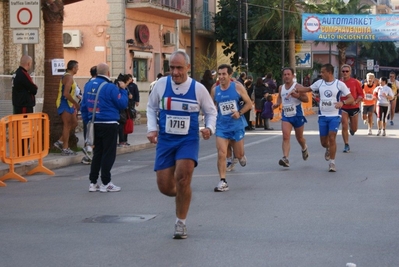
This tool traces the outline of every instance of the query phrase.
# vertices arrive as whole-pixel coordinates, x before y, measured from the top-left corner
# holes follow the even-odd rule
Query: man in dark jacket
[[[128,106],[128,100],[127,91],[125,90],[126,84],[119,81],[116,85],[111,82],[109,78],[109,69],[108,65],[104,63],[100,63],[97,67],[97,77],[91,80],[85,85],[83,98],[81,105],[81,111],[83,122],[88,123],[92,118],[95,99],[99,88],[103,83],[105,84],[101,89],[98,97],[95,114],[94,125],[94,150],[89,178],[90,182],[89,192],[94,192],[98,191],[103,192],[117,192],[122,189],[111,182],[111,170],[116,158],[116,153],[118,129],[118,121],[120,117],[119,112]],[[102,184],[96,184],[101,170],[101,176]]]
[[[13,77],[12,90],[12,94],[13,114],[33,113],[33,108],[35,105],[35,96],[37,92],[38,87],[34,84],[28,72],[31,68],[32,64],[32,58],[27,55],[22,56],[20,61],[20,65]]]

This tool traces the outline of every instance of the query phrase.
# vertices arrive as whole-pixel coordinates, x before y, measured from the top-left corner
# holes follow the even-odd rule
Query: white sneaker
[[[220,182],[218,183],[217,187],[214,188],[214,192],[221,192],[228,191],[229,189],[229,188],[226,182],[222,181],[218,181]]]
[[[372,135],[372,130],[370,128],[368,131],[368,135]]]
[[[100,187],[99,191],[102,192],[119,192],[121,189],[121,187],[116,186],[111,182],[107,185],[100,185]]]
[[[227,164],[226,171],[229,172],[233,170],[234,170],[235,165],[234,162],[227,162]]]
[[[238,160],[240,164],[242,167],[246,166],[247,162],[247,159],[245,155],[244,154],[244,158],[243,156],[242,158]]]
[[[95,192],[100,190],[100,185],[96,183],[97,184],[90,183],[89,190],[89,192]]]

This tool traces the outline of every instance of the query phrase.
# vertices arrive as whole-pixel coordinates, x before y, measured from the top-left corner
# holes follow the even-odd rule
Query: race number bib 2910
[[[183,135],[187,135],[190,127],[190,116],[184,116],[166,115],[166,122],[165,129],[166,133],[170,134]]]
[[[227,115],[231,114],[236,111],[238,111],[236,101],[234,100],[229,100],[231,101],[220,102],[219,105],[220,110],[222,115]]]

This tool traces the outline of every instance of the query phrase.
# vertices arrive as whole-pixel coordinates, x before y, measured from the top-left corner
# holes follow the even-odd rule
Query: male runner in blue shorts
[[[252,108],[252,102],[245,88],[238,82],[232,82],[231,77],[233,70],[231,66],[226,64],[223,64],[218,67],[218,77],[221,84],[212,89],[211,95],[217,107],[218,113],[216,127],[216,145],[218,152],[218,163],[217,163],[220,179],[219,183],[214,189],[215,192],[221,192],[229,190],[226,180],[226,163],[227,151],[230,141],[234,152],[234,157],[238,158],[240,165],[245,167],[246,163],[246,159],[244,151],[244,141],[245,129],[247,123],[243,114]],[[244,105],[240,107],[239,102],[241,98],[244,102]]]
[[[189,56],[184,51],[175,51],[170,57],[170,67],[171,75],[160,78],[154,86],[147,105],[147,137],[151,143],[157,143],[154,171],[156,171],[158,188],[162,194],[176,197],[176,217],[174,239],[183,239],[187,238],[186,218],[188,213],[192,194],[190,186],[194,169],[198,163],[199,141],[199,131],[205,140],[209,139],[211,134],[215,132],[216,116],[216,109],[207,89],[200,83],[192,79],[187,75],[190,68]],[[198,118],[200,109],[205,116],[205,128],[200,131]]]
[[[354,99],[350,93],[350,91],[344,83],[336,79],[333,74],[334,72],[334,67],[330,64],[324,64],[321,68],[321,74],[322,78],[314,83],[309,87],[304,87],[300,84],[296,84],[296,89],[292,92],[311,92],[309,91],[319,92],[320,97],[319,108],[319,128],[321,145],[326,149],[325,156],[325,160],[329,162],[329,172],[335,172],[336,170],[335,164],[336,146],[336,137],[341,121],[341,109],[343,105],[353,103]],[[345,100],[340,101],[340,96],[347,96]]]
[[[309,155],[306,143],[306,139],[303,137],[304,125],[307,121],[303,113],[302,102],[307,103],[309,100],[306,93],[291,93],[295,88],[296,82],[294,82],[294,70],[291,68],[283,68],[283,76],[284,84],[280,86],[277,101],[273,106],[274,109],[279,107],[282,103],[282,123],[281,125],[283,136],[282,148],[283,152],[283,158],[279,160],[279,165],[285,167],[289,167],[290,139],[292,128],[294,127],[296,138],[301,147],[303,161],[307,159]]]

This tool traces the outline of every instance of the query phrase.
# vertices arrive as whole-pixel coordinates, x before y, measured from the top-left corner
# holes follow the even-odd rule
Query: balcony
[[[127,0],[126,4],[126,8],[133,9],[137,11],[162,17],[170,19],[186,19],[190,18],[190,1],[184,0]]]
[[[213,37],[215,32],[215,28],[213,20],[215,13],[211,12],[203,12],[200,8],[196,13],[196,34],[208,37]],[[181,28],[182,32],[188,34],[191,32],[190,21],[189,19],[181,21]]]

